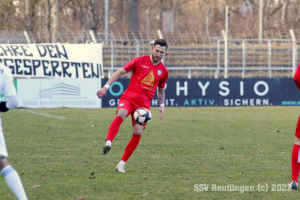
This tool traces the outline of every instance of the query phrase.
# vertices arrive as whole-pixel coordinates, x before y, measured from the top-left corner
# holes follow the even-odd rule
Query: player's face
[[[166,50],[166,46],[161,46],[157,44],[157,46],[156,44],[153,48],[152,46],[152,57],[154,62],[158,62],[162,59],[165,54]]]

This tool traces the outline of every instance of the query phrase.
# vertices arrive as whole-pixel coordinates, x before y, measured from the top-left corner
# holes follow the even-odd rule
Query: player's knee
[[[142,135],[142,131],[137,131],[139,132],[135,132],[132,134],[141,135]]]
[[[140,135],[141,135],[144,129],[144,126],[136,124],[133,126],[133,134]]]
[[[300,138],[296,136],[295,135],[295,139],[294,144],[296,144],[300,145]]]
[[[118,112],[117,115],[118,116],[122,118],[123,120],[127,117],[127,113],[123,112]]]
[[[117,112],[117,116],[121,117],[123,120],[127,117],[128,113],[129,112],[125,109],[119,109]]]
[[[140,135],[142,135],[142,132],[144,131],[140,130],[135,130],[133,134]]]
[[[120,117],[124,120],[126,118],[126,114],[122,113],[119,113],[116,115]]]

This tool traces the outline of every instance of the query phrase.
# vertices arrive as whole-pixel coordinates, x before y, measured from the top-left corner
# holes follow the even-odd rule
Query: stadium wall
[[[98,99],[96,93],[99,89],[101,85],[101,79],[93,79],[88,79],[19,79],[15,79],[15,83],[19,100],[19,107],[32,108],[57,108],[61,107],[76,108],[101,108],[101,100]],[[6,100],[5,97],[2,96],[2,100]]]
[[[294,83],[292,78],[266,78],[244,79],[240,78],[222,79],[183,79],[169,78],[166,85],[166,99],[165,106],[171,106],[202,107],[209,106],[220,107],[239,106],[270,106],[274,105],[285,106],[300,106],[300,93]],[[79,108],[86,108],[117,107],[119,99],[131,80],[126,78],[117,80],[109,89],[106,95],[103,99],[99,100],[96,93],[102,85],[106,83],[108,79],[19,79],[15,80],[18,95],[20,102],[19,107],[36,108],[56,108],[60,107]],[[151,106],[159,106],[156,95],[151,102]],[[5,97],[2,95],[0,100],[5,101]]]
[[[230,106],[269,106],[273,105],[290,106],[300,106],[300,93],[294,83],[292,78],[262,78],[244,79],[240,78],[222,79],[181,79],[169,78],[167,82],[166,91],[166,99],[165,106],[221,106],[225,107]],[[121,95],[128,85],[130,79],[119,79],[110,87],[108,92],[102,100],[102,107],[117,107]],[[158,106],[157,96],[155,96],[151,103],[151,106]],[[103,79],[101,83],[105,84],[108,79]]]

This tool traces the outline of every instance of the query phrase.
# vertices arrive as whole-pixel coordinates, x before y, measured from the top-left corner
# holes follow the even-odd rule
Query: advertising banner
[[[240,78],[220,79],[182,79],[168,78],[166,86],[166,98],[165,105],[168,106],[259,106],[280,105],[287,106],[300,105],[300,92],[297,88],[292,78],[264,78],[244,79]],[[108,93],[106,95],[102,100],[102,107],[117,107],[121,95],[128,85],[130,79],[118,79],[109,89]],[[155,95],[151,103],[151,106],[158,106],[157,96]],[[107,79],[103,79],[102,82],[104,85],[107,81]]]
[[[56,108],[60,107],[79,108],[101,108],[101,100],[99,100],[96,94],[100,87],[101,83],[101,79],[17,79],[17,92],[19,100],[19,107],[36,108]]]
[[[0,62],[10,68],[14,77],[44,77],[67,78],[103,78],[103,61],[102,52],[103,44],[0,44]]]

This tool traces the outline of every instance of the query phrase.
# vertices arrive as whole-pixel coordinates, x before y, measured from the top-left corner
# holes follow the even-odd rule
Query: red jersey
[[[155,94],[157,86],[164,88],[168,77],[168,70],[161,61],[157,65],[153,65],[150,59],[150,55],[147,56],[138,57],[132,60],[123,67],[127,72],[133,70],[130,82],[128,88],[123,92],[122,97],[128,98],[132,100],[141,106],[150,107],[150,102],[153,98]]]

